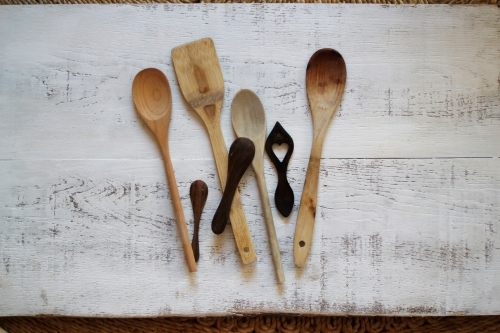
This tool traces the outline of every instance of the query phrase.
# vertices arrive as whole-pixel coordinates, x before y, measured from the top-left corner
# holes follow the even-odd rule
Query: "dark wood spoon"
[[[275,192],[275,203],[278,210],[284,217],[288,217],[293,209],[294,201],[294,193],[287,179],[287,169],[289,161],[294,149],[294,143],[292,138],[285,130],[279,122],[276,123],[273,129],[270,133],[265,144],[265,149],[276,169],[278,174],[278,183]],[[280,145],[284,143],[288,144],[288,151],[281,162],[272,149],[273,144]]]
[[[229,150],[227,181],[221,201],[214,215],[212,222],[212,231],[216,234],[220,234],[224,231],[225,227],[229,220],[229,214],[231,210],[231,205],[238,185],[243,175],[249,166],[251,164],[255,154],[255,147],[253,141],[247,138],[241,137],[234,141]]]
[[[196,262],[199,260],[199,237],[198,239],[199,225],[200,221],[202,212],[207,199],[208,193],[208,188],[205,182],[201,180],[196,180],[191,184],[190,189],[190,197],[192,205],[194,216],[194,227],[193,236],[191,244]]]
[[[345,88],[347,72],[345,61],[340,53],[332,49],[325,48],[315,52],[310,59],[306,71],[306,89],[313,122],[313,142],[298,214],[294,238],[294,259],[296,267],[301,267],[305,264],[311,245],[316,213],[320,165],[322,150],[328,127],[339,106]]]

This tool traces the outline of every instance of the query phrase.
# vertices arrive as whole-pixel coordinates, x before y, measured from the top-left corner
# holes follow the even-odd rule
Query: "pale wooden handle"
[[[254,262],[257,258],[255,250],[243,209],[238,189],[236,190],[234,196],[230,214],[230,219],[237,247],[243,263],[248,264]],[[228,154],[220,126],[221,125],[212,125],[208,130],[216,164],[218,173],[222,188],[226,186],[228,163]]]
[[[168,184],[170,191],[173,207],[174,205],[174,211],[178,228],[179,235],[181,239],[186,261],[190,272],[197,272],[197,266],[192,248],[188,231],[178,190],[174,172],[167,146],[165,143],[162,147],[162,151],[166,173]]]
[[[273,258],[274,266],[276,272],[278,283],[283,283],[285,279],[282,264],[280,251],[277,237],[274,224],[272,212],[263,171],[262,162],[262,157],[259,163],[259,158],[256,157],[255,161],[254,169],[256,173],[258,185],[259,190],[263,209],[264,217],[267,229],[268,236],[271,249],[271,253]],[[260,163],[260,166],[256,165]]]
[[[310,248],[312,239],[315,220],[317,199],[319,176],[320,158],[314,154],[311,155],[308,166],[298,214],[294,238],[294,259],[296,267],[302,267],[306,261]]]

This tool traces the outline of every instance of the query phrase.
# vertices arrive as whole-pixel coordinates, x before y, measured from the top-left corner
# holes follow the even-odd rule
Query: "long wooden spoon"
[[[255,171],[263,209],[274,265],[277,276],[278,283],[284,282],[284,275],[279,247],[274,224],[267,188],[264,175],[264,167],[263,163],[264,149],[266,137],[266,120],[264,108],[258,96],[250,90],[243,89],[236,94],[232,102],[231,109],[231,115],[233,127],[238,137],[246,137],[253,141],[255,148],[255,157],[253,158],[252,165]]]
[[[340,53],[332,49],[322,49],[315,52],[309,61],[306,72],[306,87],[313,123],[313,142],[306,176],[299,209],[294,239],[294,259],[296,267],[303,267],[310,249],[312,238],[316,212],[320,162],[324,139],[326,135],[328,126],[339,105],[344,91],[346,80],[346,66],[343,58]]]
[[[178,190],[174,172],[169,153],[168,140],[168,133],[172,104],[171,90],[166,76],[159,69],[149,68],[138,73],[134,79],[132,87],[132,93],[135,107],[140,116],[157,138],[163,157],[165,169],[179,232],[184,251],[185,257],[188,267],[191,272],[195,272],[197,268],[192,248],[190,242],[186,223]]]
[[[186,100],[202,119],[208,131],[222,188],[226,188],[226,181],[228,166],[228,154],[220,124],[220,115],[224,92],[224,83],[220,66],[213,41],[209,37],[177,47],[172,50],[172,60],[181,91]],[[244,264],[248,264],[257,260],[255,249],[250,234],[238,191],[236,191],[232,205],[230,219],[238,250]],[[221,226],[221,230],[216,230],[217,233],[222,233],[225,226]]]

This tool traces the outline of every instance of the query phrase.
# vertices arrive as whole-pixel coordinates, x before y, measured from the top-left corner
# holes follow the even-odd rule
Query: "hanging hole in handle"
[[[243,248],[244,252],[248,253],[249,251],[249,247],[244,247],[244,250]]]
[[[275,143],[275,144],[272,145],[272,149],[274,153],[279,160],[281,162],[282,162],[288,151],[289,147],[287,143],[283,143],[280,145]]]
[[[301,247],[304,247],[305,245],[305,243],[302,239],[299,243],[300,248]]]

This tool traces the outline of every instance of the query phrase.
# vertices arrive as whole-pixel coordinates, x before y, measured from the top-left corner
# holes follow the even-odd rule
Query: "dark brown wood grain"
[[[278,210],[283,216],[288,217],[293,209],[294,201],[294,193],[287,179],[287,169],[289,161],[294,149],[294,143],[292,138],[285,130],[279,122],[276,122],[265,143],[265,149],[269,157],[276,168],[278,175],[278,183],[275,192],[275,203]],[[281,162],[272,149],[273,145],[274,144],[282,145],[284,142],[289,146],[286,155]]]
[[[199,239],[198,235],[199,231],[199,225],[201,217],[202,212],[207,199],[208,193],[208,186],[204,181],[200,180],[196,180],[191,184],[190,189],[190,197],[192,205],[194,218],[194,228],[192,241],[191,246],[192,246],[196,263],[199,259]]]
[[[241,178],[253,160],[255,153],[255,147],[253,142],[249,138],[240,137],[234,141],[229,150],[228,163],[228,170],[226,186],[220,203],[212,220],[212,230],[215,234],[219,234],[223,232],[229,220],[229,215],[234,195]]]

